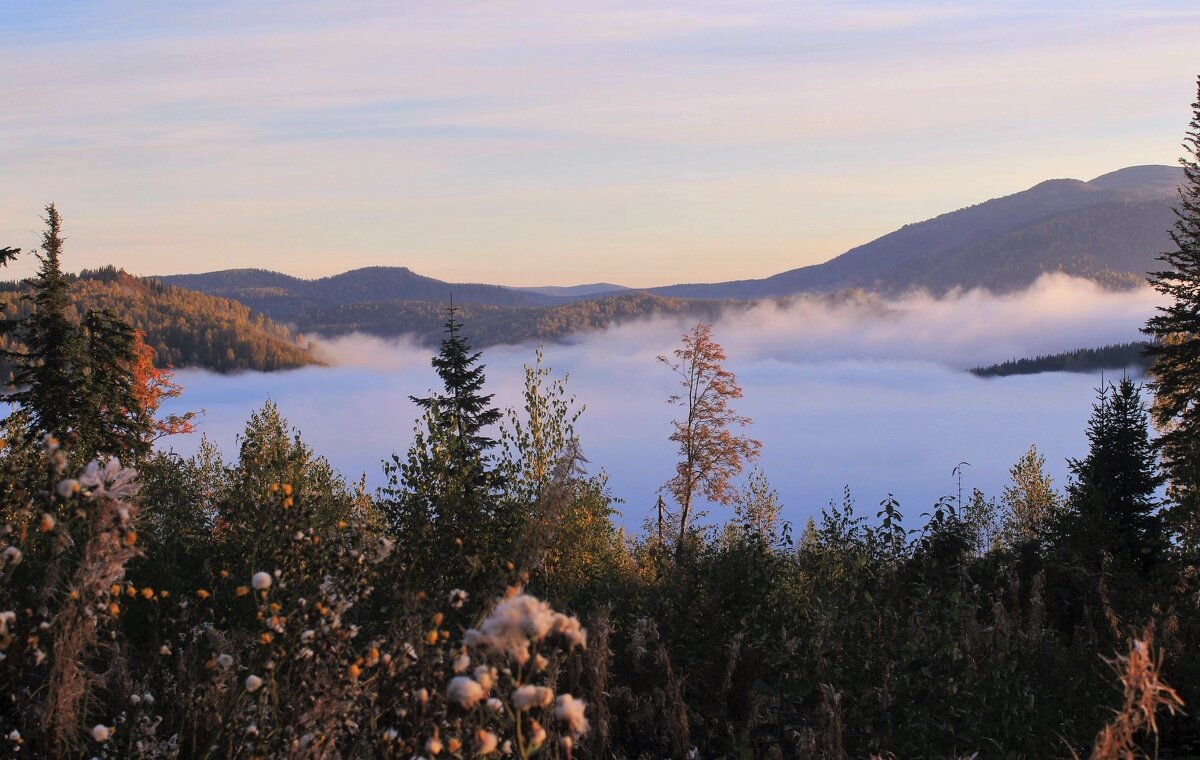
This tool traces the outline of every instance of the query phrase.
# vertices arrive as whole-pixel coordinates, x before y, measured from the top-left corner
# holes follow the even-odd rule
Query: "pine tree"
[[[424,410],[434,412],[438,422],[457,443],[462,465],[474,467],[497,442],[482,433],[483,429],[498,422],[502,413],[491,405],[493,394],[483,395],[482,391],[485,380],[484,365],[478,363],[481,356],[480,352],[472,353],[469,343],[460,333],[461,325],[456,318],[457,309],[451,304],[445,326],[447,337],[442,340],[440,351],[430,362],[443,382],[445,392],[422,398],[412,396],[411,400]]]
[[[82,460],[107,455],[132,463],[148,455],[152,441],[153,415],[140,400],[134,369],[137,359],[135,330],[109,310],[91,311],[80,322],[72,318],[71,279],[62,271],[61,258],[64,243],[61,218],[53,204],[46,206],[46,229],[43,234],[38,275],[31,281],[33,309],[27,317],[5,325],[20,347],[3,353],[14,366],[13,384],[18,390],[8,396],[8,400],[23,410],[27,420],[26,441],[31,442],[46,434],[67,441],[74,456]]]
[[[501,412],[491,406],[492,395],[483,395],[484,367],[461,334],[455,308],[450,305],[442,347],[431,363],[443,382],[443,391],[423,398],[410,397],[425,412],[405,458],[395,455],[384,468],[390,482],[382,491],[381,505],[391,532],[432,586],[457,583],[462,587],[467,575],[495,559],[508,536],[496,530],[500,476],[488,470],[488,451],[497,442],[482,431],[500,420]]]
[[[1066,530],[1072,537],[1076,550],[1095,562],[1103,553],[1146,569],[1151,566],[1163,547],[1160,521],[1155,513],[1158,505],[1153,495],[1163,480],[1158,472],[1154,447],[1148,436],[1148,420],[1139,385],[1124,377],[1119,384],[1099,387],[1087,431],[1090,447],[1086,458],[1068,462],[1074,479],[1068,488],[1070,510]]]
[[[42,237],[39,273],[32,279],[34,311],[15,328],[16,335],[23,348],[8,352],[7,356],[14,364],[13,385],[19,390],[9,396],[8,400],[26,410],[29,420],[28,438],[32,439],[46,434],[64,438],[79,428],[83,411],[83,380],[88,362],[80,328],[67,317],[70,304],[70,284],[61,267],[60,258],[63,246],[61,219],[54,205],[46,206],[46,229]]]
[[[1180,189],[1175,224],[1169,235],[1176,249],[1166,252],[1158,258],[1168,267],[1151,275],[1149,281],[1157,291],[1171,299],[1147,323],[1143,331],[1155,339],[1146,352],[1152,361],[1150,372],[1155,398],[1151,414],[1161,433],[1159,442],[1164,470],[1169,477],[1170,518],[1186,546],[1193,550],[1200,546],[1200,82],[1197,78],[1197,97],[1184,143],[1185,156],[1180,159],[1185,179]]]

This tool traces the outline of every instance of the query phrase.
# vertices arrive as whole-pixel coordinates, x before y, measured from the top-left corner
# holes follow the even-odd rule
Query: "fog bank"
[[[713,335],[728,351],[727,368],[735,372],[746,394],[735,407],[756,422],[747,431],[763,442],[762,468],[780,493],[787,518],[800,523],[849,488],[865,513],[890,492],[900,498],[903,512],[915,518],[939,497],[957,489],[950,471],[965,460],[963,486],[999,495],[1010,467],[1032,442],[1038,445],[1058,486],[1066,485],[1065,459],[1086,453],[1084,430],[1100,375],[1049,374],[980,380],[963,369],[1010,358],[1139,339],[1138,328],[1154,309],[1155,293],[1146,289],[1111,294],[1085,281],[1049,275],[1025,292],[1001,297],[975,291],[938,299],[915,295],[881,305],[856,303],[826,308],[814,300],[800,300],[786,307],[765,303],[714,324]],[[408,448],[417,412],[408,395],[424,395],[439,382],[429,363],[431,352],[412,343],[355,335],[321,343],[321,351],[334,367],[226,376],[191,370],[176,373],[186,392],[173,408],[206,410],[200,429],[232,457],[246,418],[270,396],[307,442],[351,479],[365,473],[371,486],[382,484],[381,460]],[[606,470],[629,527],[639,526],[674,465],[669,426],[679,410],[665,403],[675,389],[673,375],[654,358],[673,351],[687,323],[654,318],[544,347],[545,364],[570,377],[568,387],[587,408],[578,426],[590,468]],[[488,385],[499,407],[520,403],[524,364],[533,362],[533,346],[502,346],[485,351]],[[196,450],[198,435],[169,442],[181,454]]]

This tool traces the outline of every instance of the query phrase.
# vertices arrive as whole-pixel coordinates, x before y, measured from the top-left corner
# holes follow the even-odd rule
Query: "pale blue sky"
[[[403,265],[433,277],[522,285],[609,281],[638,285],[762,276],[826,259],[903,224],[1059,177],[1086,179],[1124,166],[1175,161],[1200,71],[1200,11],[1189,3],[958,3],[652,2],[330,2],[6,2],[0,8],[0,244],[34,245],[42,203],[57,201],[70,231],[69,269],[115,263],[141,275],[256,266],[312,277],[372,264]]]

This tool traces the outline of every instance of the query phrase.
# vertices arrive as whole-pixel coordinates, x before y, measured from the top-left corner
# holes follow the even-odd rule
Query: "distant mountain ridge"
[[[1085,182],[1071,179],[1048,180],[1022,192],[981,203],[903,227],[823,263],[791,270],[764,279],[705,284],[684,284],[649,289],[655,293],[677,297],[733,298],[763,298],[805,292],[827,292],[847,288],[860,288],[889,295],[919,288],[938,294],[954,288],[985,288],[999,293],[1025,288],[1043,273],[1054,271],[1095,279],[1107,285],[1132,284],[1154,267],[1154,258],[1168,246],[1172,203],[1183,176],[1181,167],[1153,166],[1128,167]],[[1105,221],[1108,232],[1124,229],[1118,241],[1108,243],[1093,231],[1098,221]]]
[[[428,317],[430,303],[442,307],[450,301],[502,323],[506,311],[514,323],[529,324],[530,314],[539,310],[556,310],[545,325],[594,324],[587,314],[612,313],[633,317],[681,311],[677,299],[699,299],[716,303],[858,290],[887,296],[919,289],[938,295],[957,289],[983,288],[1000,293],[1024,289],[1044,273],[1057,272],[1090,279],[1110,288],[1133,287],[1157,266],[1156,257],[1170,245],[1168,233],[1174,218],[1172,209],[1183,174],[1180,167],[1149,165],[1124,168],[1086,181],[1071,179],[1050,179],[1021,192],[973,205],[905,226],[820,264],[786,271],[764,279],[663,286],[638,291],[605,283],[575,286],[518,288],[475,283],[450,283],[416,274],[406,267],[370,267],[310,281],[256,268],[158,277],[163,282],[238,301],[263,314],[307,332],[336,335],[354,328],[382,336],[411,332],[431,341],[438,335]],[[565,334],[541,328],[537,334],[550,340]],[[641,292],[658,298],[633,298]]]

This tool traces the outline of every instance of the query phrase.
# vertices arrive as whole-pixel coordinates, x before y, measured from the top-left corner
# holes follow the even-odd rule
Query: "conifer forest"
[[[408,306],[441,326],[431,359],[439,387],[411,389],[420,416],[383,466],[381,488],[346,479],[269,401],[247,420],[232,455],[205,441],[191,457],[172,452],[172,439],[194,434],[194,414],[165,412],[165,402],[187,398],[170,365],[199,364],[219,370],[282,369],[316,363],[303,338],[247,307],[109,269],[74,275],[58,206],[46,205],[38,250],[1,249],[2,262],[36,261],[36,276],[1,288],[0,352],[8,372],[0,446],[0,755],[32,758],[609,758],[738,759],[1200,758],[1200,92],[1184,137],[1183,176],[1165,250],[1148,279],[1164,305],[1141,327],[1145,342],[1030,361],[1094,367],[1106,350],[1145,365],[1145,375],[1107,376],[1095,389],[1083,456],[1071,460],[1065,489],[1052,488],[1036,441],[1016,464],[1002,493],[958,490],[931,504],[837,500],[804,525],[786,522],[780,497],[757,463],[765,448],[738,406],[744,393],[712,320],[697,321],[649,371],[670,375],[676,391],[663,402],[674,460],[637,531],[620,526],[617,501],[576,426],[584,405],[537,350],[528,357],[520,405],[501,409],[488,385],[486,345],[506,329],[537,336],[531,313],[514,329],[485,307]],[[592,306],[558,306],[555,320],[609,320]],[[712,304],[663,301],[657,308],[702,318]],[[475,314],[488,316],[486,341],[472,334]],[[1027,371],[1015,360],[983,374]],[[154,308],[124,309],[120,292]]]

